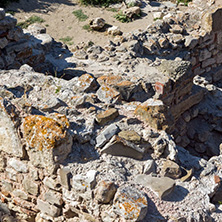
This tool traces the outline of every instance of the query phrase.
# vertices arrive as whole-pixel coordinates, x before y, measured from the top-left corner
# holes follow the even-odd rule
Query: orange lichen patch
[[[120,199],[122,200],[118,205],[119,208],[123,210],[122,213],[123,213],[125,218],[133,220],[139,218],[141,209],[142,208],[146,206],[147,206],[147,201],[145,197],[133,197],[123,194],[121,194],[119,198]]]
[[[110,109],[109,109],[98,114],[96,117],[97,122],[102,125],[109,121],[113,120],[120,115],[119,114],[119,113],[117,109],[113,108],[112,108]]]
[[[102,76],[97,79],[97,80],[100,85],[105,84],[111,85],[115,85],[121,81],[122,81],[122,77],[120,76]]]
[[[79,87],[84,88],[88,86],[92,83],[94,79],[91,75],[87,74],[85,74],[81,75],[78,79],[78,83]]]
[[[117,82],[116,86],[121,87],[129,87],[133,85],[133,83],[129,81],[122,81],[118,83]]]
[[[101,89],[105,94],[106,99],[107,98],[111,98],[110,99],[118,97],[120,94],[120,93],[116,91],[116,90],[112,88],[107,85],[103,85],[102,84]]]
[[[66,117],[62,115],[57,114],[58,119],[56,120],[52,118],[39,115],[33,115],[25,117],[24,122],[23,120],[22,128],[23,134],[28,144],[31,148],[36,148],[40,150],[54,148],[62,142],[62,140],[66,139],[67,135],[67,128],[69,127],[69,123]]]

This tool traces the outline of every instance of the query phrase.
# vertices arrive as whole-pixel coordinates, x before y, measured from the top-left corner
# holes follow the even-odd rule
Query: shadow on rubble
[[[76,4],[71,0],[33,0],[20,0],[17,2],[15,2],[8,5],[6,9],[9,11],[13,11],[17,12],[17,11],[21,10],[25,12],[37,12],[41,13],[43,12],[45,13],[50,11],[54,11],[56,8],[57,7],[52,7],[52,4],[62,4],[66,5],[73,6]]]
[[[158,210],[155,204],[151,199],[152,198],[147,197],[148,204],[148,208],[147,213],[145,217],[141,222],[166,222],[167,220],[168,219],[164,218]]]

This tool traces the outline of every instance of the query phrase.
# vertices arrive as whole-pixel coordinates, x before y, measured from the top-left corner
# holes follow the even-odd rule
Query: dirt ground
[[[24,21],[33,15],[37,15],[46,21],[42,24],[47,27],[47,33],[51,35],[55,40],[59,41],[59,39],[64,38],[68,36],[73,37],[72,42],[76,45],[81,42],[91,41],[102,46],[106,45],[109,39],[112,40],[113,37],[109,36],[104,32],[88,31],[83,29],[83,26],[89,23],[89,20],[98,17],[104,18],[107,24],[120,27],[121,32],[129,32],[140,29],[145,29],[149,24],[153,22],[153,17],[148,11],[146,2],[145,1],[141,7],[142,11],[142,17],[132,22],[126,23],[122,23],[116,20],[114,16],[117,12],[108,11],[107,8],[87,6],[82,5],[76,0],[20,0],[19,3],[13,3],[8,6],[6,10],[15,11],[15,16],[18,20],[18,22]],[[89,17],[85,22],[80,22],[72,13],[73,11],[80,9]]]

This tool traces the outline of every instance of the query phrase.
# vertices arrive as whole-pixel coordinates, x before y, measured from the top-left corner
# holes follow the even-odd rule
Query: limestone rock
[[[56,163],[61,163],[67,156],[70,153],[72,145],[72,138],[68,130],[69,126],[69,123],[65,115],[54,114],[50,116],[52,117],[47,117],[39,115],[31,115],[24,118],[22,125],[22,131],[27,144],[27,148],[28,154],[33,165],[39,167],[46,167],[47,170],[52,171],[55,169]]]
[[[23,173],[27,173],[28,171],[28,166],[22,161],[18,160],[14,158],[12,158],[8,161],[8,165],[15,169],[17,172]]]
[[[97,89],[97,85],[95,80],[92,75],[86,74],[82,74],[84,75],[81,75],[78,79],[76,86],[78,91],[83,92],[88,92],[93,91]]]
[[[159,178],[157,177],[153,177],[149,175],[137,175],[135,178],[135,180],[136,182],[141,184],[145,186],[146,187],[148,187],[162,199],[173,191],[175,185],[175,181],[174,180],[167,177],[163,177]]]
[[[28,26],[28,30],[32,35],[39,34],[45,34],[46,32],[46,28],[42,25],[37,23],[33,23],[35,24],[32,24]]]
[[[222,29],[222,24],[220,22],[221,13],[222,10],[219,6],[219,8],[215,8],[211,10],[206,12],[202,17],[201,24],[202,22],[202,27],[208,32],[210,33],[212,31],[221,31]]]
[[[96,119],[99,124],[102,125],[106,124],[108,122],[113,120],[119,116],[119,114],[118,110],[114,108],[109,108],[111,109],[108,109],[98,114],[97,113]]]
[[[147,160],[144,165],[143,173],[147,175],[152,173],[156,173],[156,166],[155,161],[151,159],[152,160]]]
[[[100,101],[101,100],[102,102],[109,103],[113,103],[119,100],[120,98],[120,93],[113,88],[105,84],[101,85],[99,89],[97,91],[97,93],[96,93]]]
[[[47,202],[40,200],[42,199],[37,199],[37,207],[41,212],[53,217],[59,216],[59,215],[61,211],[61,209],[55,206],[50,204]]]
[[[125,130],[120,132],[119,132],[118,136],[121,138],[122,138],[128,141],[136,143],[140,143],[141,139],[140,135],[135,132],[136,131],[130,130]]]
[[[102,29],[105,25],[106,24],[104,19],[99,17],[98,18],[92,19],[89,24],[90,24],[90,26],[92,29],[97,31]]]
[[[15,108],[9,101],[5,100],[0,97],[0,150],[5,152],[9,154],[12,154],[17,157],[22,157],[24,156],[24,152],[18,135],[15,127],[17,127],[20,123],[19,124],[20,121],[18,117],[18,113]]]
[[[99,147],[100,148],[106,144],[115,134],[119,132],[119,129],[117,125],[116,124],[112,124],[110,125],[99,134],[96,138],[96,147]]]
[[[119,215],[125,219],[133,222],[142,220],[146,215],[148,206],[147,199],[144,193],[132,187],[126,186],[124,187],[120,187],[115,195],[114,201],[113,210],[117,215]]]
[[[101,153],[105,153],[110,154],[116,156],[121,156],[130,157],[136,159],[142,159],[145,151],[144,148],[141,148],[136,145],[121,138],[117,136],[113,136],[111,140],[107,143],[101,151]]]
[[[100,203],[105,203],[105,204],[110,202],[114,197],[115,193],[116,193],[117,189],[114,183],[113,182],[105,181],[100,181],[98,184],[96,189],[94,193],[95,197],[96,200]]]
[[[181,170],[179,165],[172,161],[168,160],[166,160],[166,162],[165,160],[161,169],[161,174],[164,178],[165,175],[165,177],[169,177],[173,179],[175,179],[179,178],[181,174]]]
[[[114,36],[121,35],[122,35],[122,32],[119,27],[115,26],[111,26],[113,27],[109,27],[107,30],[107,33]]]
[[[133,18],[133,16],[137,16],[140,15],[141,11],[140,7],[136,6],[135,7],[131,7],[127,9],[123,10],[123,14],[127,16],[129,18]]]

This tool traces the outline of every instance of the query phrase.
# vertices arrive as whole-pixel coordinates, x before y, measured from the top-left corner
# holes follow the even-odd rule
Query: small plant
[[[115,8],[108,8],[105,10],[113,12],[117,12],[118,10]]]
[[[115,18],[119,21],[123,23],[127,23],[131,21],[131,19],[125,15],[124,15],[122,11],[120,11],[113,17]]]
[[[120,0],[80,0],[80,4],[81,3],[85,5],[96,5],[108,7],[110,4],[119,3],[122,1]]]
[[[49,24],[45,24],[46,27],[49,27]]]
[[[88,16],[84,14],[82,10],[80,9],[81,10],[77,10],[73,11],[73,13],[77,18],[79,21],[86,21],[88,18]]]
[[[41,23],[45,22],[45,20],[37,16],[34,15],[30,17],[30,18],[23,22],[18,23],[18,27],[19,26],[24,29],[28,27],[30,25],[36,23]]]
[[[83,29],[89,32],[92,31],[92,30],[89,24],[87,24],[83,26]]]
[[[129,9],[131,7],[133,7],[137,5],[133,2],[130,2],[128,5]]]
[[[59,39],[59,40],[68,45],[69,45],[73,44],[72,40],[73,38],[69,36],[66,37],[62,38]]]
[[[222,201],[218,201],[218,204],[222,205]]]
[[[59,93],[60,92],[62,87],[61,86],[57,86],[56,91],[55,89],[55,93]]]
[[[184,5],[187,6],[188,6],[188,3],[193,1],[191,0],[177,0],[177,4],[182,3],[186,4]]]
[[[154,18],[153,20],[155,21],[163,19],[161,18]]]

